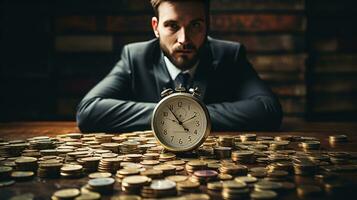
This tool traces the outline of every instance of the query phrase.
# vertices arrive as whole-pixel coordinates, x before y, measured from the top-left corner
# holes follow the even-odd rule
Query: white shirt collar
[[[183,71],[179,69],[165,56],[164,55],[164,60],[169,73],[172,80],[175,80],[178,74],[182,72],[185,73],[189,73],[190,75],[190,77],[191,81],[194,76],[196,70],[199,63],[199,61],[197,61],[195,65],[191,68],[187,70]]]

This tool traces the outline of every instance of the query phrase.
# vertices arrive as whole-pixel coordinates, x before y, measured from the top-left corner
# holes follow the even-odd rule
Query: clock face
[[[155,109],[152,124],[153,129],[156,137],[163,146],[172,151],[186,151],[194,149],[204,142],[210,130],[209,116],[207,110],[189,94],[174,94],[174,95],[164,98]]]

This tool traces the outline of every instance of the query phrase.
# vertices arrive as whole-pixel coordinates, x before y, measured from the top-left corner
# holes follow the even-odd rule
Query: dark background
[[[0,111],[0,121],[39,120],[74,120],[76,106],[82,97],[100,80],[107,74],[119,58],[123,44],[154,38],[150,24],[152,10],[148,0],[103,0],[99,1],[83,0],[1,0],[1,26]],[[246,45],[249,58],[262,79],[266,81],[280,98],[286,116],[318,121],[347,121],[356,120],[357,108],[357,28],[354,14],[356,10],[352,1],[337,0],[212,0],[211,36],[240,42]]]

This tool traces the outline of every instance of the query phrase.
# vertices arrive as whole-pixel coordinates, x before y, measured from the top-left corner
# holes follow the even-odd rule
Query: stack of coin
[[[50,138],[47,139],[33,140],[29,142],[30,148],[31,149],[43,150],[46,149],[55,149],[57,145],[56,144],[55,140],[54,140]]]
[[[119,144],[120,143],[121,143],[127,140],[127,138],[122,136],[114,136],[113,138],[112,136],[112,141]]]
[[[207,184],[209,182],[217,181],[218,179],[218,173],[216,171],[212,170],[197,170],[199,171],[195,171],[190,179],[191,180],[197,182],[199,182],[201,184]]]
[[[313,162],[308,159],[305,159],[301,158],[299,159],[295,159],[293,163],[294,171],[295,174],[298,175],[310,175],[314,174],[317,168],[317,167]]]
[[[251,200],[272,200],[277,199],[278,196],[276,192],[269,190],[263,190],[261,191],[253,191],[250,195]]]
[[[78,178],[83,176],[83,167],[80,165],[76,165],[66,164],[60,168],[60,173],[62,177],[73,178]]]
[[[139,163],[142,159],[142,154],[126,154],[125,157],[124,161],[136,163]]]
[[[211,182],[207,183],[207,190],[210,192],[221,192],[223,188],[223,184],[222,181],[218,181],[216,182]]]
[[[254,182],[255,183],[259,180],[255,177],[249,176],[238,176],[237,178],[236,176],[234,180],[238,182],[242,182],[246,183],[248,187],[252,187],[254,186]]]
[[[115,136],[111,134],[107,134],[103,133],[105,134],[96,134],[95,137],[95,141],[99,142],[100,143],[111,143],[112,139],[112,137],[113,137]]]
[[[203,161],[199,160],[193,160],[188,162],[187,162],[185,166],[186,171],[188,174],[192,174],[195,171],[199,170],[203,170],[207,169],[207,163]]]
[[[329,142],[330,144],[334,144],[343,143],[348,141],[348,137],[345,135],[332,135],[330,136],[329,137]]]
[[[165,179],[172,181],[176,183],[188,180],[189,177],[184,175],[174,175],[170,176],[167,176]]]
[[[159,160],[160,156],[160,154],[156,153],[147,153],[143,155],[143,160]]]
[[[81,139],[83,136],[83,134],[81,133],[68,133],[64,136],[74,139]]]
[[[39,167],[37,173],[37,175],[41,178],[56,178],[60,177],[60,170],[63,165],[62,163],[58,162],[48,162],[44,161],[39,163]]]
[[[163,179],[158,179],[160,180],[152,180],[152,181],[149,187],[148,186],[144,186],[141,193],[144,198],[160,198],[165,197],[176,196],[177,193],[176,188],[176,183],[172,181]]]
[[[120,164],[122,160],[121,158],[104,158],[102,159],[101,159],[99,164],[98,171],[101,172],[109,172],[113,174],[117,172],[118,169],[120,169]]]
[[[124,178],[121,183],[122,191],[123,191],[129,194],[136,194],[140,193],[141,189],[145,186],[147,186],[151,183],[151,179],[146,176],[139,175],[135,175],[133,176],[129,176]]]
[[[234,176],[242,176],[247,174],[248,170],[248,168],[246,166],[242,165],[231,164],[225,163],[227,164],[222,164],[222,165],[219,169],[220,173],[233,175]]]
[[[119,144],[117,143],[102,143],[101,146],[101,148],[105,150],[109,150],[114,153],[119,153]]]
[[[83,192],[80,194],[81,195],[77,197],[73,200],[99,200],[101,199],[101,195],[99,193],[95,192]]]
[[[146,169],[149,169],[156,165],[160,164],[160,161],[156,160],[144,160],[139,163]]]
[[[270,142],[269,149],[272,150],[282,150],[287,149],[290,143],[290,142],[285,140],[283,141],[274,141]]]
[[[28,147],[28,144],[26,143],[20,143],[18,144],[9,144],[1,146],[0,147],[0,156],[6,158],[13,157],[17,157],[21,156],[21,152],[22,153],[24,149]]]
[[[87,185],[86,186],[87,189],[91,191],[97,192],[101,194],[106,194],[111,193],[113,192],[113,188],[115,183],[115,179],[111,178],[98,178],[94,179],[91,179],[89,180]]]
[[[196,193],[200,191],[199,189],[200,187],[200,183],[198,182],[194,182],[190,180],[185,180],[187,181],[178,182],[177,185],[177,189],[180,194],[191,193]]]
[[[233,176],[229,174],[222,174],[222,173],[218,175],[219,180],[223,181],[232,180],[233,178]]]
[[[59,190],[54,193],[51,198],[53,200],[65,200],[74,199],[80,195],[80,191],[78,189],[72,188],[74,189],[65,189]]]
[[[219,146],[228,147],[233,147],[234,143],[234,137],[232,136],[219,136],[218,141]]]
[[[152,179],[162,179],[163,177],[163,171],[161,170],[150,169],[146,169],[145,171],[140,172],[141,175],[146,176]]]
[[[257,135],[255,134],[242,134],[244,135],[240,135],[240,139],[242,142],[251,141],[256,141]]]
[[[23,150],[23,151],[21,155],[23,157],[33,157],[37,158],[41,157],[41,153],[37,150],[31,149],[27,149]]]
[[[176,167],[172,165],[162,164],[161,165],[157,165],[153,167],[153,169],[162,171],[163,173],[163,175],[164,177],[174,175],[176,174]]]
[[[82,158],[89,157],[91,156],[89,151],[72,151],[74,152],[70,152],[66,154],[66,159],[65,157],[66,162],[75,162],[78,160],[76,159]]]
[[[227,147],[217,146],[219,147],[215,147],[214,150],[214,154],[217,159],[223,159],[230,158],[231,154],[232,147],[231,149],[231,147]]]
[[[320,142],[318,141],[303,141],[305,142],[301,142],[301,147],[304,148],[302,149],[307,151],[312,150],[316,150],[320,149]]]
[[[316,198],[322,195],[322,190],[319,186],[313,185],[299,185],[296,190],[299,197],[304,198]]]
[[[116,174],[116,180],[119,182],[123,181],[121,180],[128,176],[138,175],[140,174],[140,170],[138,169],[133,168],[129,169],[122,169],[117,171]]]
[[[124,141],[126,142],[121,143],[119,147],[119,149],[120,153],[124,154],[137,153],[141,153],[139,147],[137,146],[141,144],[140,143],[135,141]]]
[[[266,180],[273,181],[285,181],[286,179],[289,174],[287,171],[281,170],[271,170],[273,171],[268,171],[267,177]]]
[[[172,161],[176,159],[176,155],[172,153],[162,153],[161,155],[160,153],[159,161],[161,162]]]
[[[33,172],[37,171],[38,166],[37,161],[39,159],[32,157],[19,157],[19,158],[15,160],[16,165],[16,169],[20,171],[33,171]]]
[[[254,151],[233,151],[231,155],[232,160],[236,162],[244,164],[253,163],[254,161]]]
[[[330,162],[334,164],[348,164],[348,163],[351,159],[351,154],[346,152],[329,152],[328,154]]]
[[[13,171],[11,174],[11,178],[17,181],[26,181],[32,179],[34,176],[34,172],[32,171]]]
[[[80,164],[84,167],[83,168],[84,173],[90,173],[94,172],[98,170],[99,163],[101,159],[100,157],[88,157],[84,158],[81,158],[77,160],[79,164]]]
[[[11,173],[13,170],[13,168],[12,167],[4,166],[0,166],[0,180],[8,180],[10,178],[11,174]]]
[[[249,190],[244,182],[230,181],[224,181],[222,185],[222,195],[223,199],[228,200],[243,199],[247,199],[248,196],[249,198]]]
[[[94,172],[96,173],[92,173],[87,176],[91,179],[100,178],[109,178],[113,175],[111,173],[107,172]]]
[[[55,149],[42,149],[44,150],[40,150],[40,155],[43,156],[57,156],[58,154],[57,150]]]
[[[255,191],[259,191],[272,190],[276,192],[279,192],[283,187],[283,185],[282,184],[278,182],[274,182],[265,180],[261,180],[254,184],[254,187]]]

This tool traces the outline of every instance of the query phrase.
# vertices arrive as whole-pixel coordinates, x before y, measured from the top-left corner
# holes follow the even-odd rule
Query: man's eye
[[[192,26],[194,28],[200,28],[201,27],[201,23],[197,22],[195,23],[193,23]]]
[[[176,24],[169,24],[169,27],[172,29],[176,30],[180,27]]]

